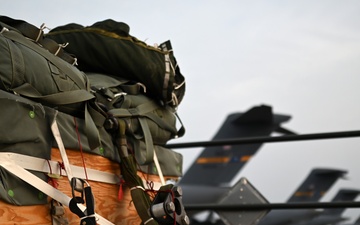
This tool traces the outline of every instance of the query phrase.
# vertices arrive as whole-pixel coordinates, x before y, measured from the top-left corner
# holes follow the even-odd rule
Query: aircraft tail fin
[[[348,189],[340,189],[337,194],[336,194],[332,200],[332,202],[337,202],[350,201],[354,201],[356,197],[360,194],[360,190]],[[346,208],[329,208],[324,210],[324,214],[331,215],[339,215],[339,216],[344,212]]]
[[[320,199],[330,188],[339,178],[344,176],[347,172],[343,170],[333,169],[317,168],[312,170],[308,176],[299,187],[291,196],[288,200],[288,202],[305,202],[303,201],[312,202],[319,201]]]
[[[227,186],[238,173],[241,169],[257,151],[261,147],[262,143],[256,143],[254,144],[230,145],[206,147],[180,180],[180,184],[185,184],[215,186]],[[236,138],[242,138],[264,136],[270,136],[272,132],[279,130],[284,131],[287,129],[280,128],[280,124],[289,120],[292,117],[285,115],[273,114],[271,106],[261,105],[252,108],[244,113],[235,113],[228,115],[228,116],[212,140],[222,140]]]

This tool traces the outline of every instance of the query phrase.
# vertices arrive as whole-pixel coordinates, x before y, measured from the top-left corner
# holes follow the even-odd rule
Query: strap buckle
[[[73,177],[71,180],[72,191],[72,195],[73,197],[70,201],[69,206],[70,210],[80,218],[80,225],[86,224],[87,225],[96,225],[95,210],[95,201],[92,192],[91,188],[88,182],[82,179]],[[84,204],[86,201],[86,209],[84,212],[79,208],[78,204]],[[75,191],[80,192],[80,196],[75,196]],[[84,197],[85,195],[85,199],[84,201]]]

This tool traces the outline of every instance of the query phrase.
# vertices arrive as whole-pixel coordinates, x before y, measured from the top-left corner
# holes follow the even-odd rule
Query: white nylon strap
[[[0,157],[8,157],[12,160],[18,165],[25,169],[42,172],[49,174],[50,173],[57,176],[67,176],[67,172],[60,167],[58,162],[34,157],[15,153],[11,152],[1,152]],[[112,184],[119,184],[120,178],[115,174],[87,168],[87,171],[89,180],[95,181]],[[84,179],[86,178],[83,167],[71,165],[70,166],[74,176]]]
[[[155,149],[153,151],[153,159],[159,175],[160,179],[162,185],[165,185],[165,180],[160,166],[157,156]]]
[[[36,176],[21,167],[14,162],[9,156],[5,154],[0,157],[0,166],[29,184],[59,202],[65,206],[69,207],[69,203],[71,198],[66,195],[53,187]],[[97,220],[98,225],[114,225],[113,223],[107,220],[101,216],[95,213]],[[86,206],[79,204],[79,208],[84,211],[86,210]]]
[[[58,176],[67,176],[66,171],[59,167],[59,163],[55,161],[47,160],[43,159],[11,152],[0,152],[0,158],[8,158],[15,162],[16,164],[25,169],[34,171],[43,172],[48,174],[52,174]],[[111,184],[119,184],[121,179],[118,175],[114,174],[93,169],[87,168],[88,179],[92,181],[101,182]],[[70,166],[74,176],[79,178],[86,179],[83,167],[71,165]],[[158,190],[163,184],[159,182],[152,181],[154,190]],[[142,178],[144,186],[147,186],[147,181]],[[50,164],[51,170],[49,167]]]
[[[58,147],[60,151],[61,156],[68,179],[71,184],[71,178],[72,180],[73,176],[70,166],[70,165],[66,152],[62,139],[60,133],[56,120],[56,113],[53,122],[52,120],[51,128],[53,135],[57,143]]]
[[[71,184],[71,179],[73,176],[71,170],[70,164],[68,160],[65,148],[63,143],[61,137],[56,120],[56,114],[55,117],[51,126],[51,129],[53,133],[55,139],[58,145],[64,165],[66,171],[68,176],[69,181]],[[161,181],[162,186],[163,185],[165,185],[165,180],[159,163],[155,150],[153,150],[154,153],[153,158],[156,167]],[[147,182],[143,180],[143,184]]]

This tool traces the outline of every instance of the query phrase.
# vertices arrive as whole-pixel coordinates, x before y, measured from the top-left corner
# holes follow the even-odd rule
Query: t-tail
[[[340,189],[337,193],[332,200],[332,202],[348,202],[353,201],[359,196],[360,192],[360,190],[356,189]],[[347,208],[328,208],[324,210],[323,214],[330,215],[336,215],[340,216],[345,210]]]
[[[347,172],[343,170],[324,168],[314,168],[308,176],[299,187],[291,196],[288,200],[288,202],[316,202],[320,200],[330,188],[339,178],[344,176]]]
[[[308,175],[287,201],[288,203],[301,202],[318,202],[321,198],[339,178],[343,177],[347,172],[343,170],[326,168],[314,168]],[[314,209],[285,209],[281,210],[273,210],[268,213],[257,225],[278,225],[282,224],[303,225],[308,225],[309,221],[319,216],[321,212]]]
[[[180,184],[192,185],[215,186],[227,186],[239,172],[243,167],[259,149],[263,145],[260,143],[253,144],[229,145],[210,147],[206,147],[180,180]],[[223,140],[228,139],[270,136],[274,132],[279,132],[285,134],[294,134],[294,133],[281,127],[281,123],[288,121],[291,117],[287,115],[283,115],[273,114],[271,106],[261,105],[252,108],[244,113],[234,113],[229,115],[212,140]]]
[[[343,212],[347,209],[345,208],[325,208],[321,214],[311,220],[307,221],[304,221],[300,223],[294,224],[292,225],[320,225],[335,224],[339,224],[340,222],[348,220],[348,218],[344,217],[342,217]],[[340,189],[337,194],[336,194],[332,200],[332,202],[349,202],[354,201],[359,194],[360,192],[359,190],[351,189]]]

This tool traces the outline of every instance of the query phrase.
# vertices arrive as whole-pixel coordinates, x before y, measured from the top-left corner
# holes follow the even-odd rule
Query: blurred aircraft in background
[[[348,219],[341,216],[343,212],[344,212],[346,208],[328,208],[323,210],[321,214],[311,220],[293,224],[294,225],[319,225],[336,224],[340,222],[344,221]],[[354,201],[359,194],[360,194],[360,190],[348,189],[340,189],[337,193],[332,200],[332,202]]]
[[[334,169],[317,168],[312,170],[308,176],[295,192],[291,196],[286,203],[313,202],[318,202],[321,198],[339,178],[343,177],[347,173],[346,171]],[[297,224],[303,222],[306,224],[310,220],[322,214],[322,211],[317,210],[313,209],[286,209],[282,210],[272,210],[257,224],[262,225],[270,225],[293,224]]]
[[[252,203],[268,203],[266,199],[245,179],[241,178],[235,185],[231,185],[235,177],[251,158],[261,147],[263,143],[256,143],[252,144],[240,144],[205,147],[200,154],[181,179],[178,184],[182,188],[183,194],[182,200],[184,205],[225,204],[242,204],[234,202],[233,196],[244,195],[243,189],[247,189]],[[271,107],[266,105],[262,105],[254,107],[243,113],[233,113],[228,116],[212,140],[228,140],[239,138],[266,137],[276,133],[284,135],[295,135],[295,133],[282,127],[282,123],[286,122],[292,117],[288,115],[274,114]],[[287,203],[308,202],[318,202],[320,199],[339,178],[343,176],[348,171],[328,168],[314,168],[308,176],[289,198]],[[321,215],[324,211],[312,209],[288,209],[284,210],[274,210],[270,211],[264,210],[257,212],[245,219],[246,222],[253,223],[252,220],[262,225],[271,225],[292,224],[303,225],[301,221],[308,221]],[[231,213],[222,211],[206,211],[208,215],[206,218],[199,219],[199,213],[205,214],[203,210],[187,210],[187,213],[190,218],[192,224],[238,224],[239,213],[235,212]],[[335,217],[342,217],[338,215]]]
[[[183,201],[184,205],[191,204],[211,204],[223,201],[225,195],[233,189],[230,184],[243,167],[260,148],[263,143],[256,143],[254,144],[228,145],[220,146],[206,147],[182,177],[179,183],[183,191]],[[264,136],[269,136],[275,132],[283,134],[296,134],[282,127],[281,124],[289,120],[291,117],[287,115],[273,114],[271,106],[261,105],[252,108],[244,113],[233,113],[228,116],[212,140],[221,140],[235,138],[244,138]],[[193,212],[187,210],[187,213],[193,221],[194,215],[199,211]]]

